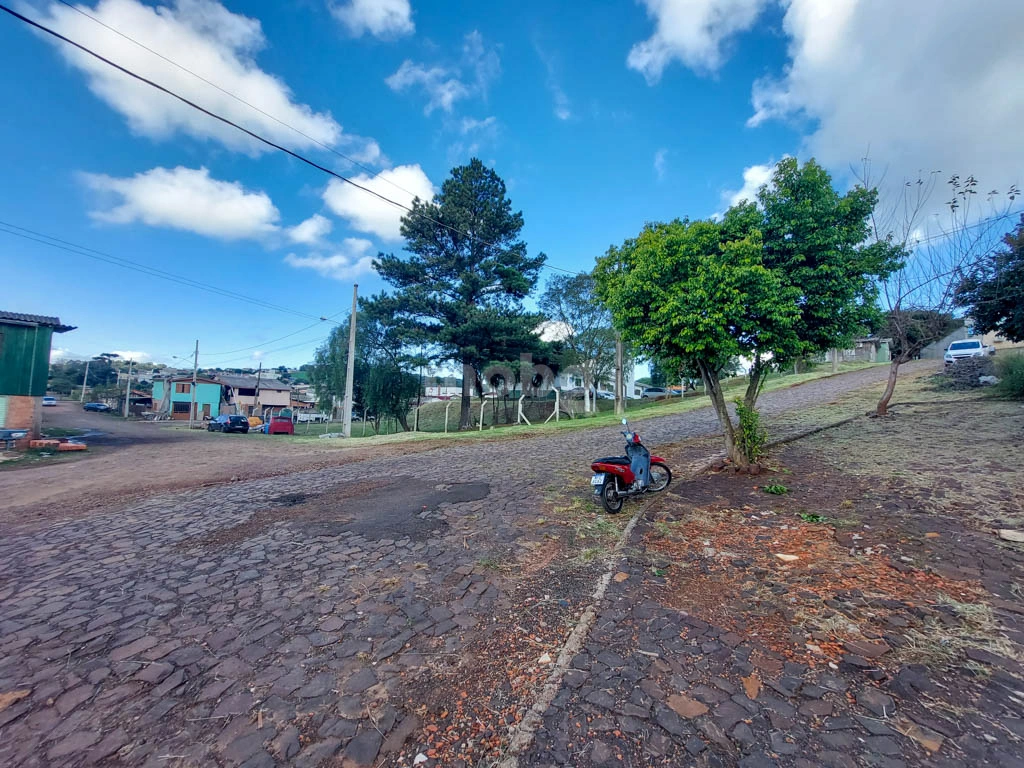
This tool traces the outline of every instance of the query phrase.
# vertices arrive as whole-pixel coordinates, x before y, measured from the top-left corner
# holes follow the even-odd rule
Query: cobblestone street
[[[600,428],[504,442],[461,443],[422,453],[150,497],[125,507],[54,524],[15,526],[0,540],[0,764],[7,766],[296,766],[409,764],[422,751],[428,764],[472,764],[469,755],[497,754],[512,716],[532,704],[530,685],[505,691],[501,718],[448,740],[463,745],[465,757],[434,748],[428,691],[438,696],[473,669],[499,668],[500,659],[479,657],[497,632],[532,659],[556,646],[588,601],[603,563],[582,563],[571,572],[546,571],[538,555],[547,539],[535,522],[550,506],[551,495],[582,494],[592,457],[616,451],[621,439],[613,428]],[[797,712],[826,716],[825,693],[846,691],[822,677],[796,693],[784,691],[755,705],[737,699],[736,681],[723,682],[702,701],[733,702],[735,717],[728,724],[710,720],[700,734],[683,724],[676,709],[652,705],[654,682],[631,688],[656,664],[660,674],[690,680],[693,642],[667,662],[661,658],[678,649],[651,625],[660,617],[637,593],[629,610],[616,601],[636,579],[617,589],[591,642],[609,641],[609,649],[593,648],[598,664],[575,663],[559,702],[564,707],[578,687],[589,684],[587,702],[619,714],[617,729],[648,729],[657,755],[676,755],[675,736],[693,760],[750,714],[772,719],[771,749],[785,757],[797,747],[782,734]],[[885,379],[884,366],[765,394],[760,405],[768,420]],[[714,415],[706,409],[637,424],[652,447],[714,432]],[[851,765],[841,740],[848,728],[867,727],[881,767],[901,765],[889,729],[873,731],[870,716],[886,703],[879,698],[855,721],[830,729],[831,765]],[[656,641],[628,659],[629,639],[606,626],[625,619],[644,622]],[[548,765],[569,748],[544,729],[527,763]],[[708,626],[693,626],[712,658],[739,645]],[[515,634],[538,616],[523,605],[524,595],[552,607],[558,623]],[[624,701],[605,701],[589,677],[603,675],[624,693]],[[620,763],[596,747],[586,756],[594,765]]]

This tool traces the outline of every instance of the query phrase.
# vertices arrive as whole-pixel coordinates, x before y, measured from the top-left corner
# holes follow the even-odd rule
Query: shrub
[[[740,450],[749,462],[756,462],[758,458],[764,454],[764,448],[767,442],[767,431],[760,423],[758,410],[746,406],[741,399],[735,400],[737,414],[739,421],[739,429],[737,436]]]
[[[1013,354],[997,359],[996,368],[996,375],[1001,379],[996,388],[996,392],[1005,397],[1016,399],[1024,399],[1024,354]]]

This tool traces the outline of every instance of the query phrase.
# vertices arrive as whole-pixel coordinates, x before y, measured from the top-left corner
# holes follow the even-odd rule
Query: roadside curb
[[[618,557],[627,544],[638,521],[656,501],[656,497],[643,505],[636,511],[623,531],[618,541],[606,560],[607,568],[598,580],[590,603],[584,611],[560,651],[550,675],[533,704],[522,719],[511,732],[505,757],[496,763],[497,768],[516,768],[519,764],[518,756],[527,750],[533,742],[535,732],[542,723],[544,715],[561,688],[562,682],[572,660],[582,649],[597,619],[599,608],[616,569],[615,564]]]

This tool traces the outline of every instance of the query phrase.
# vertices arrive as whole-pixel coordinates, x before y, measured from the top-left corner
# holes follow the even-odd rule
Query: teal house
[[[154,380],[152,394],[154,412],[169,415],[172,420],[188,420],[192,397],[192,375],[182,375],[174,377]],[[199,376],[196,381],[195,403],[197,407],[192,419],[199,421],[205,418],[214,418],[220,414],[223,386],[212,379]]]

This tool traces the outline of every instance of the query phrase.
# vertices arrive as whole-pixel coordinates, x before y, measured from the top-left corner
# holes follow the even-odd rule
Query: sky
[[[914,0],[611,0],[601,3],[520,0],[515,3],[409,0],[304,0],[276,2],[97,0],[72,6],[41,0],[2,0],[24,15],[287,148],[402,203],[436,192],[452,167],[477,156],[504,178],[514,208],[523,211],[528,248],[562,269],[586,271],[608,247],[634,235],[649,221],[713,216],[756,191],[782,156],[815,157],[831,171],[838,189],[850,187],[865,156],[888,194],[921,175],[974,174],[986,190],[1022,184],[1024,93],[1018,82],[1024,67],[1024,3],[1014,0],[960,3]],[[310,361],[316,347],[351,306],[353,282],[363,297],[386,288],[371,266],[378,252],[400,252],[399,209],[263,144],[0,12],[0,96],[4,102],[0,138],[0,274],[4,274],[3,309],[57,316],[79,329],[55,338],[55,356],[84,357],[110,351],[143,360],[185,365],[199,339],[201,367],[294,366]],[[10,234],[11,226],[58,239],[74,253]],[[937,213],[948,196],[940,183],[931,204]]]

